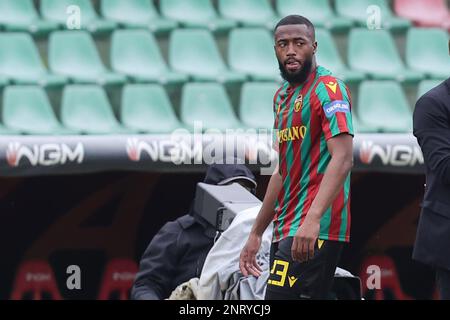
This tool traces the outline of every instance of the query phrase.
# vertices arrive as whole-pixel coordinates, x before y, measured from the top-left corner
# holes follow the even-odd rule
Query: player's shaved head
[[[281,26],[292,25],[305,25],[308,31],[308,37],[309,35],[311,41],[314,42],[315,40],[315,28],[311,21],[304,17],[300,15],[288,15],[280,20],[277,24],[274,29],[274,33],[276,33],[277,29]]]

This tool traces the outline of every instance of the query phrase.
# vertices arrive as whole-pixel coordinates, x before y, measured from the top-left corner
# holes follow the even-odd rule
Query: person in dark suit
[[[416,103],[413,119],[414,127],[414,133],[423,152],[426,170],[426,188],[413,253],[413,259],[432,266],[436,271],[436,282],[442,299],[449,300],[450,296],[450,78],[445,81],[422,96]]]
[[[144,253],[140,261],[140,266],[131,293],[131,300],[160,300],[168,298],[174,289],[179,285],[195,277],[199,277],[207,255],[212,246],[217,235],[217,230],[205,220],[193,212],[192,207],[188,214],[184,215],[174,221],[166,223],[153,238]],[[228,185],[234,183],[239,183],[249,191],[255,194],[257,185],[254,174],[243,164],[213,164],[208,167],[203,183],[215,185]]]

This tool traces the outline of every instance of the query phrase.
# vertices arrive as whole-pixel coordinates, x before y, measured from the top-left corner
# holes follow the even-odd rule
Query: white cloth
[[[249,234],[261,206],[259,205],[254,207],[247,209],[237,214],[230,226],[226,229],[216,242],[210,251],[205,261],[200,277],[197,295],[198,300],[260,300],[264,299],[266,283],[269,275],[270,251],[272,236],[273,224],[271,223],[262,236],[262,241],[260,249],[256,257],[258,263],[263,271],[261,276],[257,278],[253,276],[244,277],[239,269],[239,261],[240,253],[247,240]]]

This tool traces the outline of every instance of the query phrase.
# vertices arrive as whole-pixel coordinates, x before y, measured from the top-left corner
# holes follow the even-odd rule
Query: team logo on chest
[[[299,95],[295,101],[294,104],[294,110],[295,112],[299,112],[301,110],[303,103],[303,98],[302,94],[299,94]]]

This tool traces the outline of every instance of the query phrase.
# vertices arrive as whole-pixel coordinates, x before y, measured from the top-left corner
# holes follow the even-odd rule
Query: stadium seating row
[[[51,265],[45,260],[36,259],[32,260],[23,261],[18,267],[14,282],[10,299],[13,300],[62,300],[63,297],[59,288],[58,283]],[[116,258],[107,262],[104,271],[100,285],[97,299],[100,300],[128,300],[135,276],[138,271],[138,266],[135,261],[127,258]]]
[[[203,27],[217,32],[229,30],[239,25],[251,27],[257,26],[271,28],[281,16],[298,13],[310,18],[316,26],[334,30],[347,30],[354,25],[365,26],[367,22],[367,9],[376,6],[381,16],[380,27],[395,31],[404,30],[411,26],[411,21],[418,25],[444,28],[450,30],[450,14],[444,0],[395,0],[393,6],[397,16],[393,13],[387,0],[334,0],[332,6],[330,0],[276,0],[274,9],[269,0],[217,0],[217,12],[211,0],[159,0],[159,12],[152,0],[101,0],[99,16],[90,0],[39,0],[40,15],[31,0],[0,0],[0,23],[6,30],[25,31],[37,34],[44,34],[67,25],[69,17],[78,11],[71,6],[76,5],[82,14],[82,28],[94,33],[107,32],[119,27],[135,28],[148,28],[153,32],[167,32],[179,27]]]
[[[162,84],[180,84],[190,80],[199,81],[217,81],[223,83],[244,82],[247,78],[256,81],[280,81],[277,63],[273,50],[273,40],[267,30],[255,28],[237,28],[230,32],[228,50],[228,66],[222,58],[213,36],[209,31],[198,29],[177,29],[171,33],[168,59],[171,70],[167,65],[154,36],[147,30],[118,30],[113,33],[111,42],[110,57],[112,71],[107,68],[101,59],[91,35],[84,31],[57,31],[52,33],[49,38],[48,61],[51,72],[46,69],[31,36],[25,33],[0,32],[0,85],[10,82],[17,84],[38,84],[46,86],[62,85],[68,82],[81,83],[96,83],[101,85],[122,84],[129,82],[158,82]],[[448,36],[444,30],[411,28],[407,34],[406,53],[406,64],[402,61],[391,35],[385,30],[372,31],[360,28],[351,30],[349,37],[348,68],[344,63],[329,32],[323,29],[317,30],[317,39],[320,46],[317,55],[318,63],[332,70],[335,75],[349,82],[358,82],[367,78],[379,80],[391,80],[416,82],[424,78],[442,79],[450,75],[450,61],[446,53]]]
[[[201,121],[204,129],[216,129],[220,130],[244,128],[271,128],[273,123],[272,98],[278,86],[273,82],[248,82],[243,85],[237,119],[234,109],[224,87],[217,83],[190,83],[183,86],[179,120],[167,94],[160,84],[131,84],[124,86],[119,114],[120,123],[116,118],[104,89],[96,85],[69,85],[64,88],[61,106],[55,113],[44,90],[37,86],[9,86],[5,88],[3,95],[2,119],[5,126],[0,127],[0,134],[66,135],[71,134],[169,133],[179,128],[194,129],[194,121]],[[401,86],[396,81],[365,81],[360,86],[357,106],[354,110],[354,126],[358,132],[409,132],[411,128],[411,110]],[[418,95],[422,94],[440,82],[436,80],[425,80],[420,84]]]

